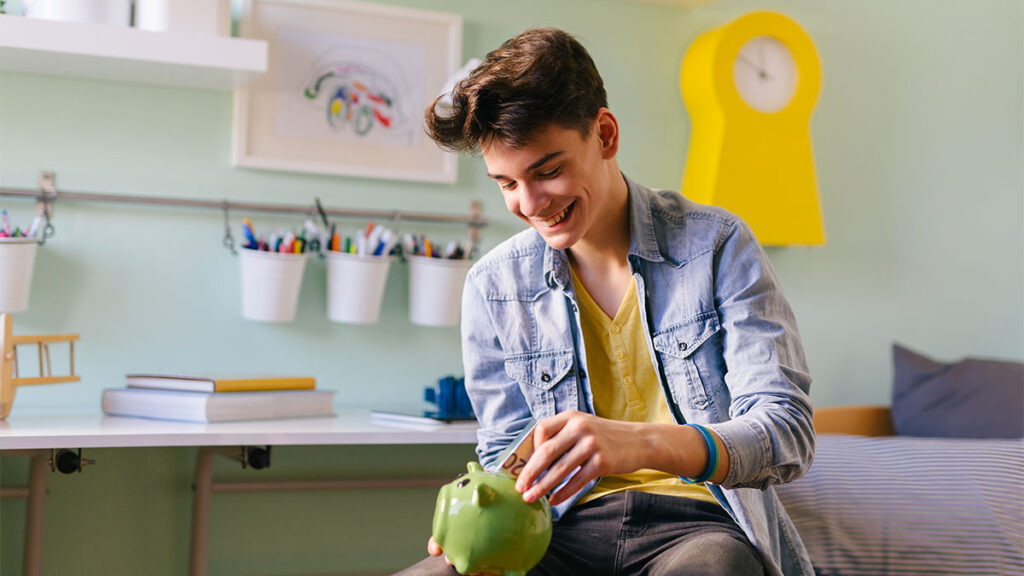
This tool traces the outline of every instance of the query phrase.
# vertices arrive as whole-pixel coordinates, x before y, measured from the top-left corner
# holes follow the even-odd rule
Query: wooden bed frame
[[[895,434],[891,421],[890,408],[885,406],[839,406],[819,408],[815,409],[814,418],[815,431],[820,434],[848,434],[868,436],[890,436]]]

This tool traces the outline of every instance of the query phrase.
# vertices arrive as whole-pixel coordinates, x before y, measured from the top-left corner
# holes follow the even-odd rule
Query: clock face
[[[742,100],[752,108],[760,112],[769,113],[778,112],[787,106],[795,94],[798,82],[798,72],[792,52],[779,40],[770,36],[758,36],[745,43],[741,48],[733,66],[733,77],[736,88]]]

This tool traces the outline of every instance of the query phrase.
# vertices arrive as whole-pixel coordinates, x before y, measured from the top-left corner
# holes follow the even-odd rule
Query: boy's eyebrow
[[[552,159],[561,155],[564,154],[564,151],[556,151],[548,154],[531,164],[527,169],[527,171],[531,171],[543,165]],[[490,178],[497,180],[500,179],[510,179],[504,175],[487,173]]]

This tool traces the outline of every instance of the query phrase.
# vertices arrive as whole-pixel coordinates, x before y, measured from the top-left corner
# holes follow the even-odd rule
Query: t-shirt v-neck
[[[581,331],[586,347],[586,357],[595,412],[598,416],[621,421],[656,423],[674,423],[674,419],[668,406],[650,355],[640,318],[635,278],[632,278],[614,317],[610,317],[589,294],[573,270],[572,276],[580,310]],[[693,498],[711,502],[716,502],[705,484],[685,484],[677,476],[649,469],[642,469],[631,473],[605,476],[592,491],[577,503],[584,503],[604,495],[624,490],[634,490]]]

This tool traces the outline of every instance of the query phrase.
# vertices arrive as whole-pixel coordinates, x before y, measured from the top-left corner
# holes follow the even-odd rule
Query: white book
[[[475,418],[453,418],[439,417],[428,411],[371,410],[371,423],[386,426],[425,430],[438,429],[466,429],[473,430],[479,428],[479,424]]]
[[[112,388],[104,390],[102,398],[102,411],[110,415],[198,422],[212,422],[288,418],[333,416],[333,391],[306,390],[212,393],[136,388]]]
[[[233,392],[302,389],[314,389],[316,383],[314,377],[255,375],[187,375],[165,374],[129,374],[126,376],[128,388],[153,388],[173,390],[204,392]]]

